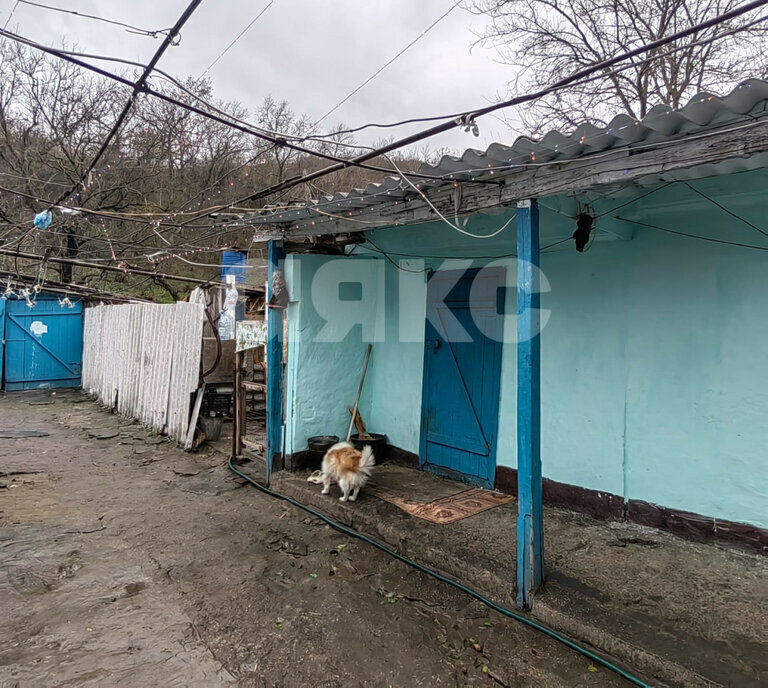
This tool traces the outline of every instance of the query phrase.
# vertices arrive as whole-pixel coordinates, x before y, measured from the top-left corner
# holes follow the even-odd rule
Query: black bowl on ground
[[[356,449],[361,450],[367,445],[371,446],[372,448],[376,463],[381,463],[386,459],[387,437],[385,434],[373,433],[368,433],[366,438],[361,439],[359,434],[353,434],[350,439],[353,445]]]
[[[320,468],[325,453],[335,444],[339,442],[339,437],[332,435],[330,436],[316,436],[308,438],[308,445],[312,470],[316,470]]]

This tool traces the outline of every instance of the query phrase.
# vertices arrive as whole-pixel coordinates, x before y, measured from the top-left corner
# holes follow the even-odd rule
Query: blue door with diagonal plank
[[[427,318],[426,322],[420,460],[422,467],[433,472],[488,487],[494,486],[499,403],[505,283],[505,269],[496,267],[477,270],[433,272],[427,284]]]
[[[32,309],[22,300],[5,300],[4,368],[3,373],[5,390],[23,390],[53,388],[78,387],[81,383],[81,375],[83,340],[83,310],[81,302],[73,302],[73,307],[62,306],[56,298],[48,298],[41,294]]]

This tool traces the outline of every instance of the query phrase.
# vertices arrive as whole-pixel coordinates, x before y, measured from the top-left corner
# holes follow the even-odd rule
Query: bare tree
[[[721,14],[740,5],[740,0],[560,0],[468,0],[473,11],[489,14],[493,21],[481,38],[481,42],[496,46],[502,59],[518,71],[509,86],[510,95],[537,90],[586,66],[633,49]],[[756,14],[748,14],[694,34],[690,37],[636,57],[604,73],[600,79],[578,84],[522,107],[519,114],[530,133],[540,134],[551,128],[571,128],[586,121],[605,124],[611,115],[623,112],[640,119],[656,104],[666,104],[676,109],[700,91],[725,92],[749,76],[762,77],[768,72],[768,53],[765,49],[766,29],[764,23],[754,24]]]
[[[173,275],[216,278],[219,248],[230,245],[250,246],[252,233],[247,227],[217,228],[205,214],[284,180],[328,165],[328,160],[286,146],[262,140],[184,108],[146,95],[139,96],[113,142],[82,185],[78,182],[125,104],[130,91],[123,86],[81,70],[76,66],[10,42],[0,41],[0,185],[9,191],[0,191],[0,242],[40,255],[62,256],[122,266],[126,273],[107,272],[65,264],[58,267],[61,282],[89,282],[114,291],[153,298],[177,298],[181,293],[177,284],[131,276],[130,267],[153,268]],[[257,125],[287,139],[296,136],[308,150],[346,159],[359,152],[354,139],[340,124],[332,136],[313,138],[314,125],[309,117],[293,111],[288,103],[267,96],[253,117]],[[303,201],[338,190],[347,190],[383,179],[383,173],[350,166],[331,175],[319,185],[303,184],[255,202],[242,202],[234,213],[269,204]],[[189,79],[180,87],[163,83],[154,86],[184,103],[213,103],[217,111],[237,120],[248,120],[248,113],[240,103],[215,101],[209,80]],[[98,211],[93,214],[70,208],[55,208],[53,224],[45,231],[33,229],[32,218],[68,189],[75,189],[65,205]],[[33,275],[41,261],[28,263],[0,256],[0,267]],[[391,154],[401,169],[412,172],[419,164],[412,156]],[[389,168],[389,159],[382,157],[371,162]]]
[[[313,130],[312,120],[306,115],[299,115],[292,110],[287,101],[277,101],[269,94],[264,100],[257,113],[257,121],[258,125],[269,131],[294,137],[301,137],[310,135]],[[299,156],[298,152],[290,148],[281,146],[271,148],[270,155],[275,172],[275,181],[283,181],[288,167],[297,160]]]

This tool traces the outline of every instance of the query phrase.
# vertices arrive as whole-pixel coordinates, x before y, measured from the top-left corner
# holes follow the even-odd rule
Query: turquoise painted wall
[[[290,293],[290,302],[287,310],[288,326],[288,363],[286,371],[286,453],[307,449],[307,438],[316,435],[334,434],[345,438],[351,416],[347,407],[354,404],[367,346],[366,342],[375,339],[375,333],[383,327],[376,305],[376,300],[382,288],[384,276],[382,260],[357,260],[354,266],[340,257],[311,255],[289,255],[286,260],[285,273]],[[366,307],[351,315],[350,320],[357,318],[360,323],[347,329],[348,322],[339,322],[328,315],[334,312],[355,310],[356,301],[341,301],[345,298],[359,296],[352,290],[346,294],[342,282],[365,284],[365,295],[372,294],[374,308]],[[372,388],[369,384],[364,390],[360,405],[363,418],[369,417]]]
[[[768,416],[768,310],[768,252],[702,241],[637,227],[630,241],[596,241],[587,253],[577,254],[570,241],[542,255],[542,268],[551,288],[542,295],[542,308],[551,312],[542,336],[542,455],[544,475],[555,480],[715,517],[768,527],[768,480],[765,420]],[[383,303],[377,302],[376,341],[363,412],[371,430],[388,434],[395,445],[418,452],[423,358],[423,327],[426,289],[424,275],[400,271],[380,257],[374,260],[384,275]],[[406,270],[444,267],[442,258],[409,258],[405,256],[492,256],[514,252],[514,227],[485,242],[463,237],[446,227],[434,224],[369,232],[377,248],[386,250]],[[768,242],[755,231],[675,185],[629,207],[621,216],[712,238],[768,246]],[[729,201],[729,208],[759,224],[764,215],[760,190],[767,180],[764,172],[718,180],[701,180],[696,186]],[[516,466],[516,347],[511,343],[504,348],[498,458],[499,465]],[[544,208],[542,212],[542,242],[544,246],[570,234],[573,220]],[[505,216],[474,218],[467,229],[487,233],[504,223]],[[346,368],[344,348],[334,354],[317,352],[316,361],[333,362],[331,369]],[[347,341],[352,368],[359,369],[361,341]],[[296,438],[304,425],[317,429],[318,408],[297,423]],[[567,208],[568,199],[544,199],[548,208]],[[318,325],[302,333],[304,354],[314,352],[305,335]],[[514,256],[502,260],[514,280]],[[342,416],[337,406],[329,405],[334,418]],[[400,331],[415,341],[399,342]],[[479,258],[474,266],[488,264],[489,258]],[[510,318],[506,328],[514,332],[514,319]],[[303,255],[302,263],[317,260]]]

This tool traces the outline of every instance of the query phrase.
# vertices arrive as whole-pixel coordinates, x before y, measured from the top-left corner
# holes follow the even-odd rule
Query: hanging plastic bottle
[[[220,341],[230,341],[233,337],[234,321],[229,311],[224,309],[220,314],[218,324],[218,330]]]

